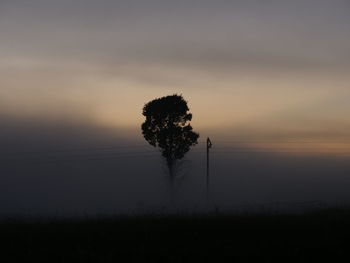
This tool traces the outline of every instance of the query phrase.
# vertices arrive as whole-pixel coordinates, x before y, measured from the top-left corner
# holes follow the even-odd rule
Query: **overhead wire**
[[[82,161],[102,160],[106,160],[122,158],[145,157],[159,156],[159,151],[155,150],[151,151],[147,149],[148,145],[118,145],[120,146],[102,147],[74,148],[72,149],[63,149],[47,151],[43,151],[12,153],[0,155],[0,162],[6,162],[15,163],[19,161],[24,161],[23,163],[47,163],[58,163]],[[239,141],[226,141],[218,140],[217,142],[211,150],[215,153],[222,154],[232,153],[233,154],[256,153],[294,153],[302,151],[306,153],[315,151],[320,148],[310,147],[298,147],[294,148],[286,147],[282,147],[276,148],[271,146],[258,148],[253,145],[244,145],[249,143],[252,144],[257,143],[268,144],[272,142],[256,141],[257,142],[249,141],[245,142]],[[191,149],[191,153],[202,154],[206,153],[202,148],[197,146]],[[112,151],[125,149],[129,150],[130,148],[139,149],[145,149],[141,151],[128,151],[110,152]],[[281,144],[287,143],[296,144],[302,142],[296,141],[283,141],[272,143]],[[350,155],[350,144],[349,147],[349,152],[345,151],[341,153],[344,155]],[[224,143],[236,143],[236,145],[221,145]],[[205,141],[200,141],[197,143],[201,144],[206,143]],[[312,141],[308,141],[308,143],[316,143]],[[328,147],[327,149],[332,149],[332,147]],[[335,146],[334,149],[338,149]]]

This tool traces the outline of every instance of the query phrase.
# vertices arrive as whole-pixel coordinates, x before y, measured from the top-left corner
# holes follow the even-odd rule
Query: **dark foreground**
[[[202,215],[154,216],[87,219],[73,220],[43,220],[39,221],[5,220],[0,223],[0,235],[1,240],[0,251],[0,262],[248,262],[252,260],[256,262],[316,262],[327,260],[331,262],[350,262],[350,210],[344,209],[332,209],[300,215],[230,215],[220,214]]]

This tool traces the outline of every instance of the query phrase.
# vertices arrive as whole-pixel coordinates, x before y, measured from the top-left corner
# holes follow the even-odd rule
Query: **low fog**
[[[170,189],[166,166],[159,152],[143,140],[140,129],[125,130],[108,129],[87,123],[41,120],[6,120],[4,117],[1,121],[0,140],[0,197],[1,216],[61,216],[156,212],[164,212],[176,210],[195,212],[206,208],[205,188],[206,162],[205,134],[200,133],[200,142],[184,159],[179,166],[174,194],[170,194]],[[212,139],[214,146],[211,151],[210,196],[209,207],[213,209],[232,210],[246,210],[264,207],[270,209],[291,209],[309,207],[346,204],[350,199],[350,164],[347,157],[304,155],[271,152],[245,148],[237,144],[220,143],[220,138],[213,135]]]

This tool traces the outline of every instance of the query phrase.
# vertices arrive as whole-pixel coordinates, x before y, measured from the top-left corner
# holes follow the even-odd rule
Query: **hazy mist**
[[[143,118],[141,112],[143,105],[154,98],[176,93],[182,94],[188,102],[193,117],[192,126],[201,135],[199,144],[186,157],[181,170],[182,177],[177,182],[177,207],[193,210],[202,209],[205,203],[205,139],[209,136],[213,142],[211,174],[212,178],[212,204],[222,208],[247,207],[260,204],[305,202],[315,200],[325,203],[345,203],[349,202],[350,138],[350,33],[350,3],[344,0],[294,1],[201,1],[191,0],[167,1],[105,0],[99,1],[1,0],[0,6],[0,211],[2,215],[111,213],[166,209],[171,207],[168,183],[160,153],[143,140],[140,129]]]

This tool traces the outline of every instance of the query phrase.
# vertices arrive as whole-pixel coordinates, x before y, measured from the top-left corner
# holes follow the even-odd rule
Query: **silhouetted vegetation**
[[[348,262],[349,257],[350,231],[350,210],[333,209],[300,215],[235,215],[223,214],[160,216],[154,215],[138,217],[105,218],[46,221],[3,221],[0,225],[1,253],[0,258],[1,262],[152,262],[247,262],[251,261],[256,262],[316,262],[327,259],[331,262]]]
[[[181,95],[174,95],[158,98],[147,103],[143,109],[143,114],[146,118],[145,122],[142,125],[142,132],[144,137],[152,146],[160,148],[162,155],[166,160],[167,166],[169,170],[171,181],[173,181],[175,174],[174,168],[175,168],[176,161],[182,159],[190,149],[190,147],[196,144],[200,134],[193,132],[193,129],[189,123],[192,118],[192,114],[188,113],[189,109],[187,103]]]

